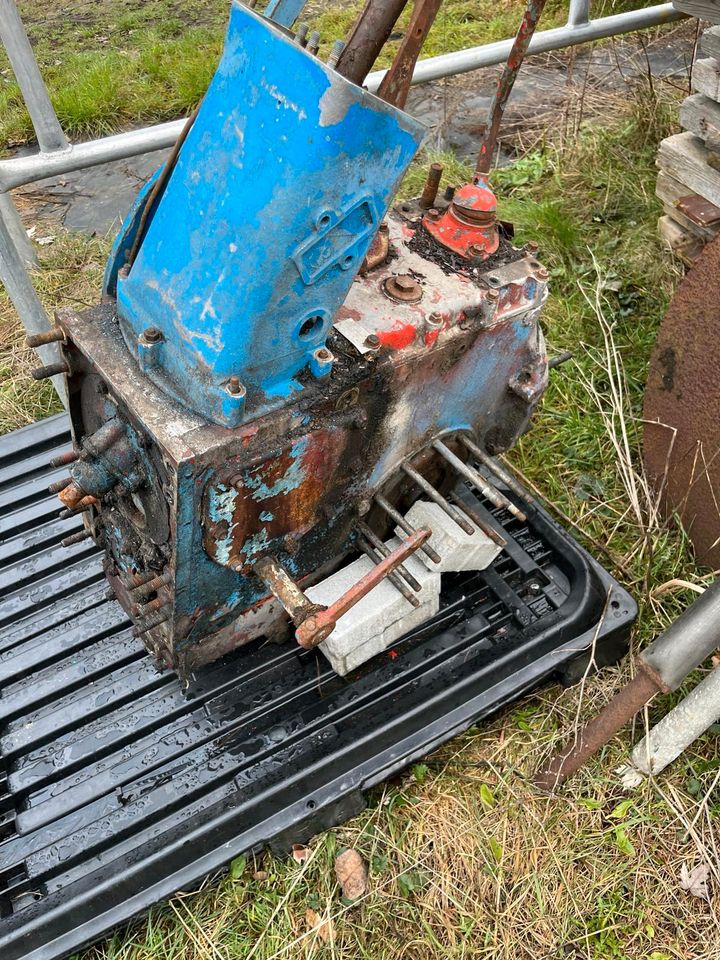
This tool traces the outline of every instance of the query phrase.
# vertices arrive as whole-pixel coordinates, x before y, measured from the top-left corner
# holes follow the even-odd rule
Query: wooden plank
[[[712,228],[700,226],[687,217],[673,204],[664,202],[663,207],[664,213],[669,216],[688,234],[700,240],[703,244],[708,242],[720,233],[720,226]]]
[[[713,58],[698,59],[693,66],[691,79],[692,87],[695,91],[704,95],[714,101],[720,101],[720,63]]]
[[[700,42],[701,50],[706,57],[712,57],[720,61],[720,26],[713,26],[703,31]]]
[[[660,169],[657,180],[656,187],[656,195],[664,203],[672,205],[676,204],[678,200],[688,195],[689,191],[688,187],[675,178]]]
[[[664,215],[658,220],[658,229],[661,238],[674,254],[690,265],[703,249],[704,244],[686,231],[670,216]]]
[[[673,7],[678,10],[695,17],[715,23],[720,23],[720,0],[673,0]]]
[[[690,132],[684,132],[665,139],[660,144],[657,163],[661,170],[687,186],[689,193],[696,193],[720,207],[720,171],[714,169],[708,164],[707,159],[714,156],[706,148],[703,141]]]
[[[720,104],[701,94],[694,94],[687,98],[680,107],[680,122],[683,129],[691,132],[704,141],[707,148],[716,152],[720,152]]]

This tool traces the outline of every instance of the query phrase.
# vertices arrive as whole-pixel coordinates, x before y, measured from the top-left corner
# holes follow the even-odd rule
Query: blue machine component
[[[264,12],[266,17],[287,28],[290,28],[299,15],[305,5],[305,0],[270,0]]]
[[[283,405],[302,390],[302,376],[327,377],[333,358],[323,348],[332,324],[402,177],[422,140],[424,126],[324,66],[265,19],[234,2],[221,63],[150,219],[131,270],[117,270],[138,224],[139,205],[126,222],[109,267],[109,289],[116,272],[118,312],[125,341],[145,373],[168,394],[211,422],[231,427]],[[155,339],[145,338],[149,327]]]

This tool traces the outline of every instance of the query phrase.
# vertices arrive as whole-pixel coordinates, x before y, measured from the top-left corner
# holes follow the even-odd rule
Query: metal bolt
[[[309,29],[309,24],[306,22],[301,22],[295,35],[295,41],[303,47],[307,46],[307,40]]]
[[[426,217],[431,220],[438,220],[441,214],[439,209],[433,207],[427,211]]]
[[[57,327],[41,333],[31,334],[26,337],[26,343],[28,347],[34,348],[55,342],[63,341],[65,337],[64,331]]]
[[[59,374],[70,374],[70,366],[64,361],[60,361],[36,369],[31,372],[33,379],[37,380],[41,380],[49,378]]]
[[[320,42],[320,35],[319,31],[313,31],[310,36],[307,46],[308,52],[313,55],[317,54],[319,48]]]
[[[366,337],[365,345],[371,348],[376,348],[380,346],[380,342],[379,337],[375,334],[371,334]]]
[[[487,300],[493,302],[497,301],[499,298],[499,291],[491,289],[487,292],[486,297]]]
[[[364,516],[370,511],[371,505],[370,501],[366,499],[359,501],[357,508],[357,511],[360,516]]]
[[[383,291],[392,299],[403,302],[416,302],[422,298],[422,288],[410,275],[399,275],[398,276],[390,277],[383,281],[382,286]]]
[[[398,275],[395,279],[395,284],[400,291],[411,293],[417,285],[411,276],[406,275]]]
[[[527,253],[533,256],[537,256],[539,249],[539,243],[532,241],[525,244],[525,249]]]
[[[229,379],[227,389],[230,394],[236,396],[243,394],[245,390],[242,383],[237,375],[232,375]]]
[[[478,244],[473,244],[469,246],[468,251],[471,256],[478,257],[483,257],[486,253],[485,249],[482,245]]]
[[[441,313],[437,312],[433,312],[426,318],[426,322],[428,326],[433,327],[439,327],[443,321],[443,317]]]
[[[444,194],[444,199],[449,202],[453,200],[456,190],[456,186],[450,184],[446,186]]]
[[[147,328],[146,328],[143,334],[144,340],[148,343],[157,343],[163,339],[163,335],[159,328],[152,326]]]
[[[537,270],[537,275],[538,279],[543,280],[547,280],[549,276],[547,269],[542,267]]]
[[[327,61],[327,66],[331,68],[335,68],[344,49],[345,45],[343,40],[338,39],[334,41],[329,57]]]

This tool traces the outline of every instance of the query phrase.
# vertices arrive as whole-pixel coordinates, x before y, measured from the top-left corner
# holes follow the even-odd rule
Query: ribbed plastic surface
[[[98,553],[90,541],[65,549],[59,541],[80,527],[78,519],[58,520],[58,500],[47,492],[48,483],[64,474],[47,468],[50,457],[69,448],[68,420],[60,415],[0,439],[0,957],[4,960],[56,960],[182,887],[189,886],[242,851],[307,837],[360,809],[364,791],[500,705],[562,669],[592,642],[611,587],[613,592],[605,621],[597,632],[600,654],[616,655],[635,611],[633,601],[535,506],[526,525],[473,501],[475,508],[509,538],[506,550],[486,573],[445,576],[440,615],[346,679],[337,679],[319,653],[303,653],[294,645],[252,645],[202,670],[185,691],[172,673],[158,673],[117,604],[107,602]]]

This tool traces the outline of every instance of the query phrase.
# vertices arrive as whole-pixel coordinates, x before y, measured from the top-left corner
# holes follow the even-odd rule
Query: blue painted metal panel
[[[305,0],[270,0],[264,12],[265,16],[286,27],[290,28],[297,18],[305,5]]]
[[[118,308],[125,340],[150,378],[171,395],[210,420],[229,427],[280,406],[304,389],[296,376],[307,368],[319,373],[313,354],[322,347],[377,227],[421,141],[425,127],[327,68],[265,19],[234,2],[222,60],[152,218],[129,276],[117,281]],[[149,325],[160,329],[164,339],[147,351],[139,337]],[[227,389],[233,374],[247,388],[247,397]]]

